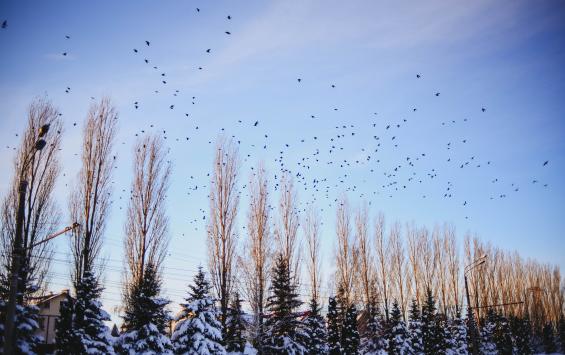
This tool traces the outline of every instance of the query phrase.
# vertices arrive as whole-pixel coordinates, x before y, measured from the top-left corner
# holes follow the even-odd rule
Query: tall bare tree
[[[375,267],[372,252],[371,253],[372,247],[368,229],[368,214],[367,205],[363,204],[357,211],[355,218],[355,231],[356,247],[358,251],[357,275],[359,290],[364,306],[367,307],[371,304],[371,299],[375,294]]]
[[[210,216],[207,230],[209,267],[213,286],[220,304],[220,319],[223,331],[225,331],[230,297],[233,287],[233,269],[235,261],[235,252],[237,237],[235,225],[237,216],[239,201],[239,195],[237,189],[237,181],[239,169],[239,160],[237,148],[231,140],[227,141],[223,138],[219,138],[216,148],[213,173],[210,194]]]
[[[151,265],[159,271],[165,256],[169,240],[168,229],[169,222],[166,213],[165,204],[171,170],[171,163],[166,160],[166,153],[162,138],[156,135],[152,136],[147,135],[139,139],[135,146],[134,159],[134,172],[130,199],[127,214],[128,218],[125,227],[125,241],[124,245],[129,269],[129,273],[127,277],[128,283],[141,282],[146,266]]]
[[[336,225],[337,247],[335,252],[336,258],[336,271],[337,289],[343,302],[348,306],[353,302],[355,274],[357,263],[356,250],[353,239],[351,235],[350,214],[349,206],[347,198],[342,197],[338,203],[336,214]]]
[[[92,105],[87,116],[83,133],[82,158],[82,166],[78,176],[78,182],[71,194],[69,204],[70,215],[72,219],[80,224],[80,228],[74,230],[71,243],[73,258],[73,268],[72,272],[75,283],[79,282],[85,271],[94,271],[94,264],[101,251],[103,238],[110,207],[112,189],[111,185],[112,169],[115,163],[116,156],[112,152],[117,130],[117,122],[118,114],[108,97]]]
[[[320,237],[319,233],[320,223],[320,219],[319,215],[312,205],[311,205],[308,210],[302,226],[308,247],[308,261],[307,265],[310,282],[310,295],[311,299],[316,301],[319,305],[320,297],[320,287],[321,283],[320,264]]]
[[[390,254],[389,255],[390,259],[389,263],[390,267],[390,275],[394,289],[395,298],[399,305],[403,318],[406,319],[406,314],[408,302],[407,291],[407,284],[409,281],[406,276],[407,272],[405,254],[403,242],[401,238],[400,223],[395,223],[390,230],[388,241]]]
[[[385,239],[384,222],[384,214],[379,213],[375,221],[374,235],[375,234],[374,240],[376,249],[377,263],[377,280],[382,298],[386,320],[388,321],[389,317],[390,294],[389,271],[390,271],[389,258],[389,243],[387,243]]]
[[[59,225],[61,218],[61,213],[54,201],[53,192],[60,169],[59,160],[59,152],[61,143],[62,123],[58,110],[48,101],[44,99],[36,99],[29,107],[27,115],[27,126],[14,160],[14,174],[8,193],[4,198],[1,205],[0,252],[1,257],[0,274],[2,278],[6,278],[10,271],[15,235],[16,217],[18,206],[18,191],[20,179],[27,181],[25,207],[23,219],[23,251],[21,280],[24,291],[23,297],[28,297],[44,290],[46,278],[49,268],[53,250],[48,242],[35,246],[34,244],[55,232]],[[33,149],[38,138],[38,129],[45,124],[49,124],[50,128],[47,134],[43,138],[48,144],[37,153]]]
[[[247,217],[247,225],[248,237],[244,248],[244,252],[240,260],[240,264],[245,276],[245,291],[255,318],[253,324],[254,339],[257,347],[261,352],[263,342],[264,330],[264,326],[263,321],[266,303],[268,286],[268,280],[273,243],[269,228],[268,183],[265,176],[265,171],[261,163],[255,173],[251,176],[249,185],[250,191],[250,204]]]
[[[278,252],[282,255],[293,274],[297,278],[299,274],[298,270],[300,257],[297,253],[297,234],[299,223],[299,217],[297,209],[297,197],[292,177],[287,173],[283,173],[280,184],[280,196],[278,208],[279,216],[279,220],[275,229],[275,239],[278,245]]]

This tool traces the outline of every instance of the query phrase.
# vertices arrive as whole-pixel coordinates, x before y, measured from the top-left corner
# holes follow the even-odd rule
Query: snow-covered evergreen
[[[438,315],[436,313],[436,308],[435,301],[432,292],[429,288],[427,291],[426,300],[422,308],[422,313],[421,317],[422,321],[422,331],[423,349],[426,354],[434,354],[443,353],[446,348],[444,331],[441,327]]]
[[[378,307],[373,303],[372,303],[365,306],[365,311],[367,319],[366,330],[361,336],[360,352],[363,354],[367,354],[376,355],[385,354],[388,342],[384,335],[383,324],[383,320]]]
[[[494,335],[494,340],[499,354],[512,354],[514,349],[513,350],[513,345],[511,333],[510,325],[507,318],[499,314],[495,313],[496,321],[496,327]]]
[[[161,285],[160,279],[153,265],[149,264],[146,268],[142,279],[132,284],[126,295],[125,304],[124,324],[125,332],[121,336],[116,345],[117,353],[124,354],[173,354],[173,347],[166,333],[170,317],[165,308],[169,301],[159,297]]]
[[[264,346],[264,350],[266,354],[306,354],[305,338],[296,312],[301,303],[298,297],[296,282],[292,279],[289,267],[285,259],[282,255],[278,255],[272,273],[272,280],[270,290],[270,295],[267,300],[267,309],[269,314],[265,324],[266,328],[266,340]]]
[[[417,300],[412,300],[409,312],[409,341],[412,354],[417,355],[423,354],[424,349],[423,345],[422,332],[422,327],[421,314],[419,306],[416,301]]]
[[[309,306],[309,314],[304,321],[304,326],[307,338],[306,339],[307,354],[312,355],[322,355],[328,352],[326,328],[325,327],[324,320],[320,313],[321,311],[317,301],[315,299],[311,299]]]
[[[388,333],[389,337],[388,342],[388,354],[393,355],[404,355],[411,354],[411,350],[408,333],[406,326],[401,314],[397,301],[394,301],[393,306],[391,311],[390,320],[389,326],[390,330]]]
[[[221,325],[218,319],[218,315],[212,298],[210,294],[210,285],[201,267],[194,278],[194,284],[190,285],[189,296],[185,299],[186,303],[181,304],[181,310],[176,319],[177,323],[171,338],[172,343],[176,354],[225,354],[226,350],[222,344],[222,336]]]
[[[496,328],[496,320],[494,312],[492,309],[489,309],[487,313],[487,317],[481,331],[481,346],[480,350],[482,355],[496,355],[497,351],[496,344],[494,340],[494,335]]]
[[[90,271],[86,271],[76,286],[76,300],[74,303],[74,312],[73,331],[81,344],[85,352],[91,354],[113,354],[113,340],[111,339],[110,332],[104,321],[109,321],[110,317],[108,313],[103,310],[100,300],[102,289],[99,285],[97,279]]]
[[[469,353],[468,345],[468,341],[467,326],[465,321],[461,317],[460,313],[458,311],[454,317],[449,323],[449,327],[445,329],[449,333],[447,354],[452,355],[465,355]]]
[[[533,350],[531,342],[531,326],[529,318],[527,312],[523,318],[513,317],[510,322],[512,334],[513,345],[515,353],[519,354],[528,355],[533,354]]]
[[[337,355],[341,354],[341,344],[340,325],[340,321],[337,307],[337,302],[335,297],[329,297],[327,317],[327,330],[328,352],[331,355]]]
[[[357,354],[359,348],[360,342],[360,338],[358,330],[357,321],[357,311],[355,305],[351,304],[347,309],[343,323],[341,335],[341,341],[342,351],[346,354]]]
[[[242,353],[245,351],[246,341],[244,337],[245,327],[245,322],[243,318],[243,313],[241,307],[241,300],[238,293],[236,292],[231,301],[231,305],[228,314],[226,334],[226,338],[224,341],[226,345],[226,350],[231,353]]]
[[[543,351],[548,354],[550,354],[556,352],[557,348],[555,342],[554,332],[554,328],[552,324],[548,321],[544,326],[542,330],[542,335]]]

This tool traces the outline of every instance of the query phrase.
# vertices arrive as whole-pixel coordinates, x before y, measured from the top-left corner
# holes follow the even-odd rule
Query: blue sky
[[[239,185],[246,185],[251,167],[264,159],[272,180],[280,175],[278,158],[282,150],[286,167],[305,178],[297,181],[302,205],[313,201],[322,212],[324,268],[327,276],[332,269],[334,199],[345,192],[354,208],[364,199],[371,202],[371,213],[383,212],[388,222],[414,222],[419,225],[453,224],[460,238],[468,232],[527,257],[565,266],[564,166],[565,134],[565,5],[558,1],[389,2],[385,1],[213,1],[151,1],[43,2],[1,0],[0,20],[8,20],[8,27],[0,31],[0,194],[5,195],[10,178],[13,149],[24,126],[26,107],[35,96],[47,96],[64,113],[65,133],[61,157],[63,168],[56,191],[60,208],[66,213],[67,192],[78,171],[82,123],[93,97],[111,96],[121,115],[116,146],[119,162],[114,174],[114,204],[106,236],[107,269],[104,302],[110,310],[119,303],[124,215],[132,172],[131,152],[136,132],[165,132],[174,167],[168,202],[172,236],[164,292],[177,303],[198,264],[206,265],[204,217],[208,209],[208,173],[212,165],[213,142],[221,134],[237,136],[243,160]],[[52,287],[55,291],[68,284],[66,266],[67,242],[58,240]],[[247,201],[244,188],[239,225],[243,239]],[[313,179],[323,180],[318,193],[311,188]],[[442,198],[449,185],[454,197]],[[400,165],[395,177],[386,177]]]

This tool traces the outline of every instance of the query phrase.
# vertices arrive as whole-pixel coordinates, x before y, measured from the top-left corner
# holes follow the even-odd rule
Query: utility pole
[[[21,259],[23,252],[23,226],[25,211],[25,199],[28,183],[25,178],[29,162],[35,155],[35,153],[41,150],[45,147],[46,143],[42,138],[49,130],[49,125],[45,123],[39,130],[38,134],[39,138],[24,156],[19,176],[18,195],[18,207],[16,217],[16,225],[14,241],[12,249],[12,260],[9,296],[7,307],[4,331],[4,354],[16,354],[16,337],[15,326],[17,305],[19,300],[19,288],[21,281]]]
[[[468,312],[468,324],[469,332],[471,337],[472,345],[472,351],[473,355],[479,355],[479,344],[477,323],[475,321],[470,300],[467,275],[468,272],[486,262],[487,255],[484,255],[479,258],[475,260],[470,264],[465,267],[464,272],[464,281],[466,296]]]

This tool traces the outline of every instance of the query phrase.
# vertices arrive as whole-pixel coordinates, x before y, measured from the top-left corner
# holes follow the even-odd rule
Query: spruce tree
[[[362,334],[361,339],[360,352],[363,354],[382,354],[386,353],[387,344],[387,340],[384,336],[383,327],[383,320],[378,308],[374,302],[371,302],[365,306],[365,311],[367,318],[366,331]]]
[[[306,342],[307,354],[312,355],[322,355],[328,353],[327,336],[323,317],[320,315],[321,310],[316,299],[311,299],[309,306],[309,313],[304,322],[304,326],[306,334]]]
[[[328,350],[329,355],[341,355],[341,343],[340,320],[339,318],[337,302],[335,297],[329,297],[327,319],[327,328]]]
[[[545,353],[550,354],[556,352],[557,347],[556,349],[555,341],[553,325],[549,322],[547,322],[543,328],[542,333],[543,349]]]
[[[449,345],[450,353],[454,355],[465,355],[469,353],[468,344],[468,336],[467,327],[465,321],[461,317],[460,311],[457,311],[454,318],[451,322],[448,331],[450,332],[450,336],[451,341]]]
[[[559,320],[558,329],[558,335],[560,346],[561,352],[564,353],[565,353],[565,317],[562,315],[561,315]]]
[[[56,320],[55,330],[56,334],[55,341],[56,345],[56,353],[62,355],[67,354],[71,355],[84,353],[86,350],[80,340],[80,338],[75,331],[74,324],[74,300],[68,293],[64,299],[60,304],[60,315]]]
[[[392,309],[390,315],[389,326],[390,330],[388,333],[388,354],[393,355],[400,355],[409,354],[411,350],[409,343],[408,334],[406,327],[400,311],[399,306],[396,300],[393,303]]]
[[[533,350],[531,344],[531,326],[527,312],[523,318],[512,317],[510,322],[512,334],[513,341],[515,352],[519,354],[528,355],[533,354]]]
[[[497,349],[494,337],[496,328],[496,316],[493,310],[489,309],[487,313],[487,317],[481,333],[481,354],[486,355],[497,355]]]
[[[410,307],[409,314],[409,339],[411,351],[411,354],[419,355],[424,353],[424,349],[422,335],[422,322],[421,318],[420,309],[415,299],[413,299]]]
[[[225,354],[225,349],[222,344],[222,337],[221,324],[218,319],[218,313],[215,307],[214,302],[210,294],[210,285],[201,267],[194,278],[193,285],[189,286],[189,296],[185,299],[186,303],[181,304],[181,310],[175,320],[177,321],[171,340],[176,354]]]
[[[152,353],[163,354],[172,354],[173,347],[169,339],[166,335],[166,332],[170,318],[165,308],[169,301],[159,297],[161,286],[160,278],[155,268],[152,264],[148,264],[142,278],[131,285],[126,295],[125,303],[124,322],[123,326],[125,331],[120,337],[117,347],[118,352],[122,354]]]
[[[245,325],[243,317],[243,312],[241,308],[241,300],[238,293],[236,293],[232,298],[231,305],[228,314],[225,344],[227,352],[232,352],[241,353],[245,350],[246,340],[243,335],[245,331]]]
[[[110,339],[109,330],[103,321],[109,321],[111,316],[102,309],[100,298],[102,289],[93,273],[87,270],[75,286],[76,290],[76,300],[74,303],[74,317],[73,332],[78,338],[86,352],[93,354],[113,354],[113,349],[112,340]]]
[[[347,309],[343,323],[341,335],[341,343],[342,349],[345,354],[357,354],[359,349],[360,339],[357,323],[357,311],[355,305],[351,304]]]
[[[267,300],[267,308],[269,315],[265,323],[266,331],[266,341],[264,345],[265,354],[302,354],[306,352],[301,330],[301,325],[298,319],[296,312],[301,303],[298,297],[296,282],[292,279],[289,267],[285,258],[280,253],[276,259],[275,265],[272,271],[272,281],[270,289],[270,294]]]
[[[443,353],[445,350],[444,335],[440,325],[436,311],[435,300],[433,296],[432,291],[428,288],[426,300],[422,309],[422,341],[425,354],[436,354]]]
[[[497,348],[498,354],[503,355],[512,355],[513,351],[512,337],[509,323],[507,318],[499,314],[496,314],[496,327],[494,335],[494,341]]]

